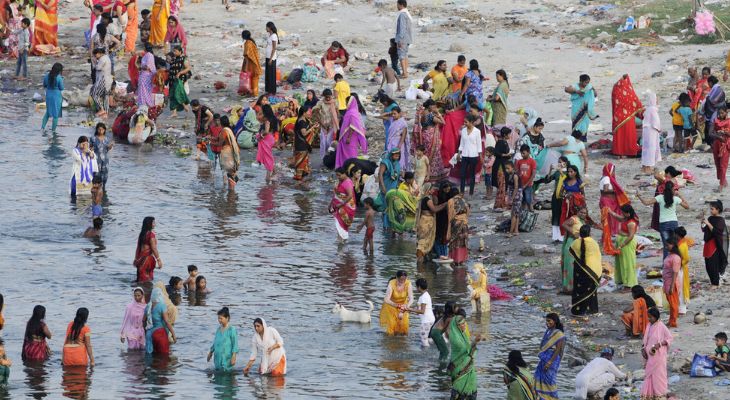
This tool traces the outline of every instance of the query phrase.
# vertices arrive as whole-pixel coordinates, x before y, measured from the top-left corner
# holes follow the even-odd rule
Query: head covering
[[[399,161],[394,161],[391,157],[395,154],[400,154],[400,149],[396,147],[385,153],[383,157],[381,157],[381,163],[385,165],[387,169],[386,174],[388,174],[391,181],[397,182],[399,178],[401,170]]]
[[[265,350],[262,353],[262,359],[260,365],[260,373],[268,373],[276,367],[277,367],[282,358],[285,357],[285,351],[283,345],[283,340],[277,330],[272,327],[268,327],[264,319],[260,318],[263,328],[263,334],[259,335],[255,330],[252,339],[252,350],[260,348]],[[278,342],[281,346],[270,353],[266,350]],[[257,354],[252,352],[250,360],[255,360]]]
[[[164,305],[164,294],[165,290],[155,286],[151,292],[150,301],[146,307],[147,319],[147,327],[153,327],[152,314],[152,310],[156,305],[160,304],[160,303]]]
[[[349,129],[365,137],[366,130],[362,120],[362,117],[359,111],[359,105],[356,96],[351,96],[348,104],[346,112],[343,118],[340,130],[340,136],[347,132]]]
[[[172,43],[175,41],[179,42],[184,52],[186,51],[187,41],[185,31],[181,24],[179,18],[174,29],[170,29],[168,24],[167,30],[164,41],[167,42]]]
[[[617,199],[619,206],[630,204],[630,200],[622,188],[618,183],[615,177],[615,165],[612,163],[606,163],[603,168],[603,177],[608,177],[612,187]]]
[[[644,118],[642,124],[644,128],[653,128],[657,131],[661,131],[661,125],[659,117],[657,102],[657,98],[655,93],[649,90],[645,93],[646,99],[646,107],[644,113]]]

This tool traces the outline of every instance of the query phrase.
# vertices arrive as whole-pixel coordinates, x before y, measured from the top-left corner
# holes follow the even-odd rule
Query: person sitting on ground
[[[631,288],[631,292],[633,300],[632,305],[626,308],[621,319],[626,329],[625,338],[636,337],[642,335],[648,323],[648,309],[655,307],[656,305],[653,299],[645,291],[643,287],[639,285],[636,285]]]
[[[337,41],[333,41],[331,45],[327,50],[321,59],[321,63],[328,75],[328,78],[332,78],[331,73],[344,73],[345,69],[347,66],[350,56],[346,49]],[[327,68],[329,63],[331,65],[331,69]]]
[[[601,351],[600,356],[589,362],[576,376],[576,391],[573,399],[578,399],[585,400],[589,394],[594,395],[598,392],[607,387],[613,385],[617,379],[623,379],[628,376],[620,371],[611,360],[614,354],[614,349],[610,347],[606,347]]]
[[[101,238],[101,232],[103,221],[101,217],[97,217],[93,219],[93,226],[87,228],[83,234],[83,238]]]
[[[730,360],[728,356],[730,352],[730,347],[727,346],[727,340],[728,338],[726,332],[720,332],[715,335],[715,341],[716,347],[714,355],[710,355],[709,358],[713,360],[717,369],[726,372],[730,372]]]

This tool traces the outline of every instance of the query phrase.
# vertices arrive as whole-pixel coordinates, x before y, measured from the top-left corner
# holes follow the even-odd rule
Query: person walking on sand
[[[407,0],[397,0],[398,15],[397,18],[395,39],[397,46],[398,57],[400,61],[403,79],[408,77],[408,54],[409,46],[413,43],[412,18],[407,8]]]
[[[572,131],[579,131],[581,134],[581,141],[586,142],[590,121],[599,117],[594,111],[595,98],[597,97],[597,93],[591,84],[590,76],[586,74],[580,75],[578,83],[565,88],[565,92],[570,94],[572,107],[571,111]]]

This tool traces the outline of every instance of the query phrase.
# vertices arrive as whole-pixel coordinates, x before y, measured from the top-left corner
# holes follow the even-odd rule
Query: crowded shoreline
[[[516,239],[512,239],[512,241],[505,241],[501,235],[499,236],[492,237],[491,228],[489,231],[483,230],[480,224],[482,220],[477,223],[471,222],[470,225],[478,225],[476,238],[474,235],[470,235],[469,249],[472,256],[466,264],[470,267],[475,261],[473,258],[475,254],[479,254],[474,250],[478,248],[480,244],[478,238],[481,237],[487,239],[487,254],[495,247],[492,243],[493,238],[507,245],[511,245],[518,241],[532,240],[536,241],[542,238],[544,232],[528,234],[522,234]],[[605,156],[591,152],[589,158],[588,175],[592,178],[592,183],[587,191],[587,201],[593,208],[597,203],[597,191],[599,172],[605,161],[609,160],[609,158],[605,158]],[[634,162],[633,160],[629,159],[630,160],[618,161],[612,161],[618,165],[616,173],[625,187],[632,187],[631,191],[632,195],[634,191],[633,184],[636,182],[632,182],[634,174],[634,166],[628,167],[625,163]],[[697,196],[701,196],[701,201],[713,199],[715,198],[702,193],[703,189],[707,189],[711,185],[706,185],[704,182],[700,182],[702,179],[713,179],[713,175],[701,174],[702,171],[699,172],[695,171],[695,174],[699,175],[697,181],[701,183],[694,189],[689,185],[686,191],[692,194],[697,202]],[[473,198],[467,198],[471,204],[473,214],[481,214],[483,213],[491,217],[490,211],[481,209],[489,205],[493,202],[483,202],[479,199],[483,194],[482,190],[484,189],[483,182],[477,186],[477,195]],[[660,166],[672,165],[675,160],[688,165],[682,165],[682,166],[693,169],[691,163],[695,164],[708,162],[709,161],[704,159],[705,155],[693,153],[675,158],[670,158],[670,163],[665,162]],[[699,207],[693,207],[691,212],[689,212],[679,215],[688,222],[684,223],[687,227],[691,237],[692,236],[697,240],[701,237],[698,233],[698,228],[694,222],[693,215],[694,213]],[[597,336],[603,340],[600,344],[612,344],[616,347],[620,347],[623,343],[615,340],[613,331],[609,334],[605,328],[601,329],[596,329],[604,331]],[[548,294],[549,288],[548,291],[540,291],[537,297],[543,297],[543,295],[551,300],[556,298],[558,299],[549,302],[553,304],[560,303],[564,306],[557,309],[561,312],[564,312],[566,307],[563,307],[571,302],[564,297],[555,297],[550,294]],[[544,267],[535,270],[534,275],[544,275],[546,274],[551,277],[555,275],[555,262],[553,255],[550,263],[546,262]],[[617,304],[625,304],[626,300],[621,298],[614,294],[606,295],[601,294],[600,297],[601,301],[599,310],[602,310],[610,308],[604,302],[605,299],[615,300]],[[510,260],[509,264],[518,264],[520,261],[510,261],[513,260],[519,260],[523,257],[527,257],[526,260],[533,260],[529,257],[540,257],[536,255],[532,256],[515,256],[512,254],[506,255],[500,263],[495,258],[492,263],[489,259],[484,263],[493,264],[502,264],[507,263],[503,260],[510,256]],[[701,265],[694,261],[691,265],[691,275],[694,276],[701,281],[704,279],[704,272],[701,271]],[[603,80],[611,82],[604,82],[600,83],[607,88],[598,89],[601,94],[598,99],[606,99],[606,93],[610,92],[607,90],[616,78],[612,78]],[[545,112],[545,115],[553,115],[564,119],[568,117],[568,112],[562,107],[558,113],[553,108],[553,110]],[[376,131],[379,127],[380,121],[373,122],[370,118],[365,125],[368,129],[368,135],[372,131]],[[692,324],[688,317],[680,318],[680,337],[682,337],[682,333],[681,329],[688,329],[684,326]],[[647,213],[642,206],[636,206],[637,210],[642,221],[648,221]],[[598,120],[606,127],[608,124],[610,112],[605,112],[601,111],[602,118]],[[626,363],[634,368],[638,369],[637,360],[633,360],[640,357],[626,357]],[[282,168],[285,172],[280,172],[277,178],[279,182],[289,179],[288,173],[289,172]],[[653,267],[659,266],[660,262],[657,257],[645,260],[647,265],[651,263]],[[368,153],[371,155],[371,159],[376,160],[379,154],[378,145],[372,146],[377,150],[372,150]],[[701,260],[702,257],[696,247],[691,252],[693,260]],[[651,183],[651,177],[647,176],[639,179],[637,183],[641,185]],[[539,220],[537,226],[546,225],[545,219],[542,212],[539,212]],[[555,136],[555,131],[550,132],[550,123],[546,129],[546,136],[549,132],[552,136],[549,141],[553,139],[557,139]],[[668,106],[662,108],[662,121],[664,122],[669,118],[665,117]],[[361,240],[359,235],[351,235],[350,243]],[[408,103],[410,108],[410,116],[414,115],[414,111],[415,102]],[[170,123],[176,125],[179,123],[174,120],[166,120],[167,116],[166,114],[161,117],[161,121],[173,121]],[[571,388],[561,388],[561,396],[570,392],[571,392]],[[246,179],[264,179],[264,176],[253,175],[255,176],[247,176]],[[613,319],[610,321],[606,321],[605,324],[611,324],[617,322],[617,316],[613,314]],[[364,86],[369,93],[378,85],[367,85],[369,86]],[[534,281],[537,286],[544,286],[544,281],[542,279]],[[510,99],[512,103],[515,104],[515,98],[520,99],[520,96],[525,96],[516,93],[514,98]],[[638,81],[634,78],[634,85],[638,87],[642,85],[640,80]],[[192,130],[192,123],[188,121],[181,123],[184,124],[190,124],[187,128],[188,130]],[[509,119],[516,123],[515,116],[514,114],[510,113]],[[235,78],[230,78],[231,80],[230,86],[235,86]],[[534,250],[538,253],[545,249],[553,247],[546,247]],[[591,213],[594,218],[598,217],[597,213],[591,210]],[[701,302],[708,301],[701,298],[696,304],[704,304]],[[522,290],[511,289],[515,290],[515,294],[521,294]],[[493,282],[496,277],[490,275],[490,282]],[[618,331],[615,336],[619,335],[623,332],[619,332],[623,329],[619,327]],[[716,71],[719,67],[717,62],[713,67]],[[353,92],[360,90],[354,85],[353,85]],[[693,300],[692,310],[702,310],[698,308],[695,309],[694,302]],[[377,138],[378,134],[377,133],[372,136],[368,139]],[[578,328],[582,328],[580,323],[573,324]],[[329,86],[329,82],[325,83],[320,84],[325,87]],[[567,100],[561,101],[563,106],[567,105]],[[188,114],[183,113],[181,114],[186,116],[186,120],[190,119]],[[195,83],[193,83],[193,92],[197,90]],[[422,79],[421,74],[419,73],[416,79]],[[214,96],[211,94],[204,94],[200,96]],[[636,352],[635,346],[631,346],[633,352]],[[600,78],[593,77],[594,83]],[[701,161],[696,162],[688,160],[698,159]],[[378,229],[376,235],[383,234]],[[593,324],[595,320],[591,319],[589,324]],[[470,54],[468,48],[464,53]],[[31,75],[34,73],[33,69],[31,66]],[[42,72],[36,69],[35,73],[40,73]],[[553,286],[557,286],[557,282],[553,282]],[[699,347],[694,351],[702,351]],[[385,53],[382,51],[378,51],[377,54]],[[416,326],[412,326],[411,329],[415,330]],[[449,60],[449,66],[452,65],[451,60]],[[663,126],[666,131],[666,122]],[[412,280],[415,284],[415,275]],[[715,332],[711,332],[710,336],[714,335]],[[574,80],[575,76],[568,79]],[[229,92],[229,96],[233,96],[233,94]],[[660,100],[666,103],[666,99]],[[520,286],[519,283],[513,286]],[[278,167],[283,167],[280,163]],[[496,78],[490,78],[494,81]],[[63,128],[63,122],[60,126]],[[556,251],[559,253],[559,247]],[[360,85],[364,85],[363,83],[359,83]],[[408,110],[405,114],[409,114]],[[634,202],[638,204],[638,200]],[[707,302],[711,304],[711,300]],[[529,283],[529,278],[528,281],[524,283]],[[358,210],[358,217],[360,215]],[[549,184],[544,187],[550,186]],[[570,326],[567,322],[566,325]],[[637,94],[639,91],[637,88]],[[684,377],[684,379],[690,379]],[[681,390],[684,388],[678,388]],[[471,58],[470,55],[467,57]],[[413,72],[410,73],[415,75]],[[193,44],[194,39],[192,39]],[[413,332],[411,334],[413,337]],[[692,354],[687,354],[688,356]]]

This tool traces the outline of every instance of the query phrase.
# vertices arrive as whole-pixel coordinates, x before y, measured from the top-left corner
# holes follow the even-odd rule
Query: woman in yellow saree
[[[407,335],[409,327],[409,315],[407,311],[413,301],[413,289],[405,271],[400,270],[396,272],[396,277],[390,280],[388,286],[380,314],[380,325],[384,328],[387,335]]]
[[[155,0],[153,6],[150,18],[151,24],[149,40],[149,43],[156,47],[160,47],[164,45],[164,41],[167,31],[168,19],[170,15],[170,0]]]
[[[252,39],[250,31],[244,30],[242,33],[242,38],[244,41],[244,52],[241,72],[247,72],[250,77],[250,84],[251,94],[253,97],[257,97],[259,92],[258,88],[260,75],[262,74],[262,70],[257,46],[254,40]]]

